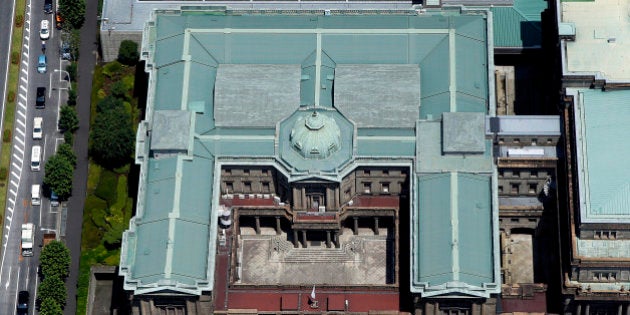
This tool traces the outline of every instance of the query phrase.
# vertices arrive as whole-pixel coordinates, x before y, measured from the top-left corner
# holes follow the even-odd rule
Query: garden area
[[[120,249],[123,232],[127,229],[134,210],[134,197],[137,184],[137,175],[133,166],[133,156],[135,145],[135,130],[142,111],[138,107],[138,98],[133,92],[136,78],[137,44],[128,40],[121,48],[121,55],[118,61],[96,66],[94,71],[91,101],[91,125],[89,145],[90,162],[88,168],[87,195],[84,211],[82,231],[79,279],[77,298],[77,314],[85,314],[89,286],[91,266],[97,265],[118,266],[120,258]]]

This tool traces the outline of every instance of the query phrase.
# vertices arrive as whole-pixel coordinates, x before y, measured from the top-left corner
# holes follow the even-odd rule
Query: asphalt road
[[[65,76],[63,71],[65,67],[59,57],[59,31],[54,28],[53,15],[43,13],[42,2],[30,0],[26,2],[28,11],[25,15],[23,41],[20,66],[20,76],[17,90],[15,116],[9,172],[9,186],[7,190],[7,202],[5,210],[5,224],[3,228],[3,245],[0,260],[0,314],[15,314],[18,291],[25,290],[30,292],[30,314],[34,314],[34,303],[38,281],[37,268],[43,233],[51,231],[58,231],[61,225],[60,216],[61,207],[51,208],[49,199],[44,196],[40,206],[31,206],[31,185],[42,183],[46,159],[54,153],[58,144],[62,142],[63,138],[56,128],[60,106],[67,96]],[[21,257],[21,223],[30,222],[35,224],[34,256],[30,257]],[[39,33],[41,19],[50,20],[51,34],[46,43],[47,69],[46,73],[37,73],[37,58],[43,51]],[[31,149],[33,145],[40,145],[42,149],[41,171],[33,171],[30,166]],[[37,116],[43,118],[44,138],[35,141],[32,137],[33,118]],[[36,87],[46,87],[46,105],[44,109],[35,109]],[[0,13],[10,12],[9,3],[2,1]]]
[[[98,1],[86,1],[86,12],[85,23],[80,31],[81,43],[79,51],[80,58],[78,66],[78,88],[77,112],[79,120],[79,126],[74,139],[74,149],[77,156],[77,167],[74,174],[72,196],[68,201],[68,213],[66,225],[67,234],[65,238],[66,244],[70,250],[72,259],[71,264],[70,274],[66,282],[68,289],[68,298],[64,314],[71,315],[76,314],[76,289],[78,278],[81,236],[81,231],[86,193],[88,165],[88,145],[90,114],[90,99],[92,84],[92,76],[98,49],[96,36],[97,32],[97,7]]]

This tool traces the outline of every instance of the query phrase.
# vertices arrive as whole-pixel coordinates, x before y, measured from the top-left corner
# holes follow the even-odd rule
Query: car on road
[[[53,10],[52,0],[45,0],[44,5],[44,11],[46,14],[50,14],[54,11]]]
[[[60,46],[60,57],[64,60],[72,60],[72,56],[70,46],[68,43],[69,42],[62,42]]]
[[[49,39],[50,35],[50,22],[47,20],[45,19],[41,21],[40,26],[40,37],[42,40],[46,40]]]
[[[32,136],[34,140],[42,139],[43,133],[42,128],[43,130],[43,118],[41,117],[34,117],[33,124],[33,129]]]
[[[40,56],[39,54],[37,68],[38,73],[46,73],[47,69],[47,59],[46,55],[42,54]]]
[[[36,101],[35,106],[36,108],[41,109],[45,108],[46,88],[44,87],[37,87]]]
[[[18,294],[17,313],[18,314],[27,314],[28,312],[30,295],[28,291],[20,291]]]
[[[64,21],[58,10],[55,15],[56,27],[58,29],[62,29],[63,21]]]
[[[41,186],[38,184],[33,184],[31,188],[31,205],[33,206],[37,206],[41,205],[41,195],[40,197],[41,191]]]

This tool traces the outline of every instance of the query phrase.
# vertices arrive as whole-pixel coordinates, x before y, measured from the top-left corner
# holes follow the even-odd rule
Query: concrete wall
[[[135,32],[111,31],[106,30],[100,32],[100,38],[102,50],[102,61],[107,62],[113,61],[117,59],[119,49],[120,45],[123,40],[130,40],[134,41],[138,44],[138,48],[140,51],[142,40],[142,32],[139,31]]]

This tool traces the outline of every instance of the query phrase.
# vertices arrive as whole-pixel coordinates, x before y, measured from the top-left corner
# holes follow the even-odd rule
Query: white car
[[[40,26],[40,37],[42,40],[46,40],[49,39],[50,35],[50,23],[49,21],[45,19],[46,20],[42,20]]]
[[[43,122],[43,118],[41,117],[35,117],[33,123],[33,139],[42,139],[43,131],[42,132]]]

